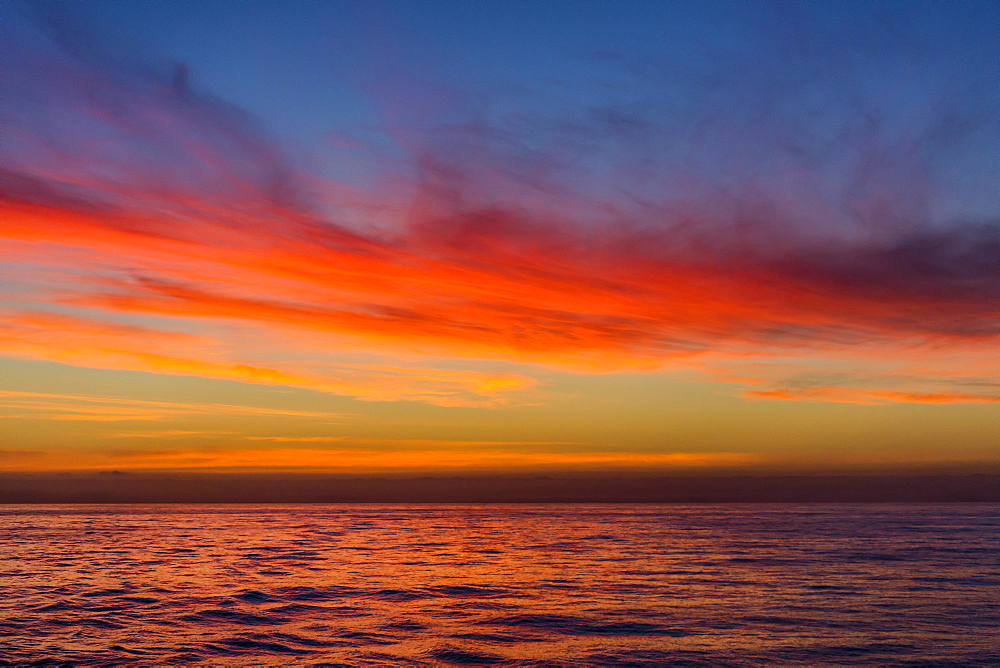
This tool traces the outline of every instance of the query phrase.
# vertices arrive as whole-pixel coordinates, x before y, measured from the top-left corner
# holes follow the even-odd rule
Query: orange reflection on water
[[[882,663],[934,655],[974,663],[995,647],[992,590],[980,585],[998,533],[991,506],[930,506],[732,505],[728,506],[580,505],[435,506],[431,505],[133,506],[11,506],[0,513],[0,528],[9,534],[0,562],[7,658],[86,663],[140,660],[155,663],[293,662],[478,664],[517,660],[594,665],[648,663],[667,665],[695,659],[710,663],[837,663],[838,657]],[[959,620],[946,613],[957,605],[979,614]]]

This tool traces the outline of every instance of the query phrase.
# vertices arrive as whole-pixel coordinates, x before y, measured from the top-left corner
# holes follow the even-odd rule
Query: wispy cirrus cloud
[[[57,361],[86,367],[125,369],[177,375],[189,375],[258,384],[291,386],[372,400],[417,400],[440,405],[485,405],[507,402],[509,392],[530,388],[535,381],[519,374],[367,364],[324,364],[314,361],[309,369],[301,369],[302,363],[287,362],[280,368],[230,360],[223,342],[210,337],[133,325],[125,325],[89,318],[42,312],[14,312],[0,315],[0,352],[19,357]]]
[[[826,401],[875,405],[891,403],[967,404],[979,404],[1000,403],[1000,394],[981,394],[950,392],[904,392],[888,390],[828,387],[824,388],[810,388],[746,391],[743,396],[754,399],[765,399],[811,401]]]
[[[314,418],[329,422],[340,422],[351,418],[350,414],[282,409],[256,406],[201,402],[191,403],[142,400],[124,397],[71,394],[61,394],[0,390],[0,409],[6,418],[21,418],[41,420],[120,421],[173,419],[182,416],[232,416]]]
[[[332,372],[282,358],[281,345],[309,340],[318,361],[325,347],[538,365],[582,372],[656,368],[693,357],[713,369],[716,355],[763,357],[794,351],[835,358],[844,351],[959,348],[982,351],[1000,336],[1000,234],[995,200],[978,194],[991,173],[982,146],[994,146],[999,132],[990,110],[997,84],[981,73],[970,73],[966,97],[949,97],[949,82],[932,76],[904,91],[918,112],[902,112],[866,89],[866,60],[827,61],[839,35],[819,34],[797,64],[770,76],[765,66],[781,49],[751,53],[714,73],[714,84],[682,73],[631,74],[635,95],[543,117],[477,118],[453,125],[393,129],[400,146],[415,152],[390,167],[378,190],[351,192],[303,172],[240,111],[191,85],[186,71],[136,67],[21,20],[4,27],[4,50],[26,65],[0,72],[7,99],[0,116],[12,139],[0,149],[0,260],[35,269],[14,291],[17,301],[86,313],[86,317],[10,309],[0,341],[2,353],[90,366],[185,374],[308,388],[373,400],[411,399],[446,405],[501,404],[535,385],[528,375],[342,365]],[[957,391],[922,392],[900,388],[877,390],[764,388],[747,392],[750,397],[919,401],[967,396]],[[226,326],[278,342],[268,351],[240,347],[225,336]],[[108,322],[111,316],[158,323],[156,327]],[[50,280],[54,264],[73,280]],[[965,192],[976,207],[956,205]],[[818,72],[828,87],[809,85]]]
[[[792,355],[778,362],[757,360],[726,360],[717,370],[723,380],[743,386],[742,396],[749,399],[810,401],[880,405],[900,403],[947,404],[987,404],[1000,402],[1000,359],[993,354],[994,346],[985,341],[979,345],[904,348],[887,346],[838,359]]]

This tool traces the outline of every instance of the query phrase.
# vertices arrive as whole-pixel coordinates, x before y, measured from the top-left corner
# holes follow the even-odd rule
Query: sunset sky
[[[427,471],[689,471],[1000,470],[1000,4],[993,2],[144,2],[0,3],[0,471],[112,470]]]

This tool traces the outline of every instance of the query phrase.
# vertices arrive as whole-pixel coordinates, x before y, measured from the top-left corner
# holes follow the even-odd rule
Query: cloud
[[[175,430],[163,429],[165,430],[147,431],[140,431],[120,432],[109,434],[106,438],[119,439],[143,439],[148,438],[160,440],[166,438],[170,439],[179,438],[216,438],[220,436],[234,436],[237,432],[231,432],[212,430],[205,431],[193,430]]]
[[[187,70],[126,63],[89,40],[13,19],[4,28],[2,71],[0,121],[11,138],[0,151],[0,260],[34,270],[17,289],[18,300],[37,304],[32,313],[10,311],[0,352],[81,365],[195,375],[308,388],[374,400],[412,399],[445,405],[502,404],[535,384],[527,375],[339,367],[332,373],[286,362],[279,346],[251,352],[226,337],[233,328],[280,342],[309,341],[318,361],[324,348],[533,364],[580,372],[652,369],[695,357],[712,369],[714,356],[772,356],[802,349],[821,357],[891,345],[908,350],[945,346],[977,350],[1000,335],[1000,209],[981,187],[991,180],[989,147],[997,145],[996,79],[983,72],[960,71],[963,96],[955,96],[952,72],[929,71],[888,101],[872,85],[895,77],[911,61],[935,63],[939,52],[884,35],[850,36],[860,56],[830,60],[844,33],[818,31],[794,59],[782,55],[785,41],[713,63],[713,72],[639,68],[625,73],[628,94],[571,108],[408,128],[399,145],[420,151],[389,166],[379,188],[342,197],[347,189],[304,172],[242,112],[192,85]],[[911,393],[904,389],[857,396],[879,401],[961,397],[959,392]],[[794,399],[804,392],[762,388],[747,396]],[[157,328],[108,321],[109,317],[157,321]],[[837,400],[848,392],[832,389],[809,396]],[[85,317],[51,314],[55,307],[87,313]],[[63,281],[45,274],[55,266],[66,273]]]
[[[415,400],[440,405],[487,405],[511,401],[507,395],[515,391],[529,389],[534,380],[518,374],[396,366],[358,365],[325,365],[318,371],[300,371],[291,363],[284,369],[227,361],[221,340],[131,325],[124,325],[66,315],[36,312],[0,314],[0,353],[26,358],[51,360],[85,367],[124,369],[176,375],[189,375],[258,384],[291,386],[371,400]]]
[[[979,347],[910,348],[886,347],[836,359],[801,356],[786,358],[778,362],[755,360],[731,360],[719,367],[720,379],[740,385],[744,388],[740,395],[749,399],[811,401],[881,405],[900,403],[946,404],[988,404],[1000,401],[1000,360],[992,352],[995,345],[987,343]]]
[[[1000,403],[1000,393],[995,395],[949,392],[905,392],[886,390],[865,390],[831,387],[829,388],[814,388],[746,391],[743,396],[753,399],[770,399],[808,401],[816,401],[878,405],[890,403],[970,404]]]
[[[212,403],[187,403],[141,400],[122,397],[28,392],[7,390],[0,390],[0,411],[13,411],[17,414],[7,414],[3,417],[42,420],[111,421],[157,420],[172,419],[181,416],[219,416],[284,417],[321,419],[324,423],[344,421],[352,416],[339,413],[307,411]],[[171,432],[156,432],[169,435]]]
[[[250,448],[232,447],[199,449],[94,451],[88,450],[49,450],[33,452],[0,451],[0,458],[7,459],[9,470],[88,470],[113,468],[129,470],[219,470],[317,471],[362,473],[369,472],[441,471],[566,470],[630,470],[707,468],[755,463],[762,459],[757,455],[745,453],[712,452],[704,453],[570,452],[545,451],[533,446],[538,444],[524,443],[422,441],[405,448],[397,447],[387,450],[382,443],[336,448],[310,447]]]

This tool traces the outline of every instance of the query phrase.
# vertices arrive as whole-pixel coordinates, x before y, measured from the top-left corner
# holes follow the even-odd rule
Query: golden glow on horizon
[[[507,449],[495,443],[477,443],[472,449],[461,449],[462,443],[451,442],[407,444],[421,449],[400,449],[398,442],[374,443],[369,440],[354,447],[334,448],[309,448],[293,447],[238,449],[204,449],[81,451],[71,450],[19,451],[0,451],[6,471],[128,470],[212,470],[321,471],[346,473],[411,472],[424,470],[465,472],[521,470],[592,470],[596,467],[610,471],[705,468],[752,464],[761,460],[758,456],[742,453],[551,452],[531,450],[532,443],[511,443]],[[448,449],[434,449],[443,445]]]

